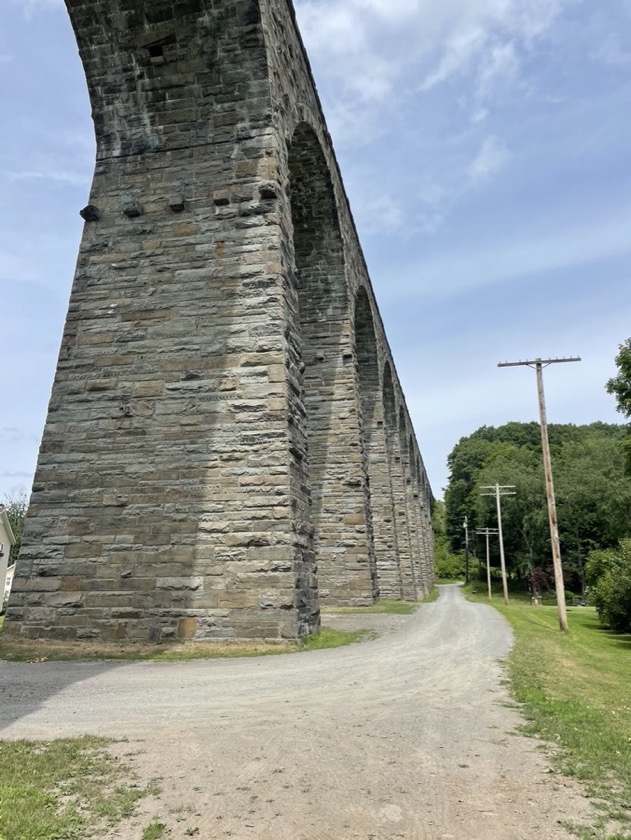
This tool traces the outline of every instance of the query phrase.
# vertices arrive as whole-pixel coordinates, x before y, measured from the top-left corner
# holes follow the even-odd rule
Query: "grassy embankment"
[[[398,599],[383,599],[372,605],[367,607],[332,607],[323,609],[323,614],[388,614],[411,615],[418,609],[419,605],[435,601],[439,595],[439,591],[435,586],[430,594],[420,601],[405,601]]]
[[[528,722],[524,732],[555,744],[550,758],[555,769],[582,782],[601,815],[594,826],[572,826],[574,832],[584,840],[625,840],[631,837],[631,636],[614,635],[601,627],[593,608],[569,608],[569,634],[559,632],[556,606],[533,607],[525,596],[511,596],[509,606],[505,606],[498,592],[491,603],[511,622],[515,635],[515,644],[507,662],[513,696],[522,704],[522,710]],[[473,600],[489,603],[478,583],[478,594],[468,596]]]

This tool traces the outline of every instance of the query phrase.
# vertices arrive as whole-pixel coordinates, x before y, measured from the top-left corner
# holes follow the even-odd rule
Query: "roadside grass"
[[[418,609],[419,605],[432,602],[438,599],[440,593],[435,585],[430,593],[424,598],[418,601],[405,601],[395,598],[387,599],[383,599],[374,604],[369,606],[351,607],[328,607],[322,609],[323,615],[330,614],[388,614],[411,615]]]
[[[319,633],[306,638],[300,643],[299,651],[310,651],[341,647],[358,642],[367,641],[374,638],[374,634],[369,631],[364,630],[352,631],[340,631],[327,627],[322,627]]]
[[[166,825],[155,820],[145,827],[142,834],[141,840],[160,840],[164,835],[166,831]]]
[[[137,786],[128,766],[107,751],[108,740],[92,737],[82,737],[49,742],[27,741],[0,741],[0,839],[5,840],[52,840],[86,837],[114,825],[131,815],[138,800],[146,795],[158,793],[154,783],[143,789]]]
[[[440,596],[440,591],[435,584],[434,586],[428,595],[420,602],[421,604],[430,603],[436,601]]]
[[[333,614],[394,614],[409,615],[414,613],[418,607],[419,602],[410,602],[397,599],[383,599],[369,606],[346,607],[340,606],[326,607],[322,609],[322,615]]]
[[[594,826],[569,826],[584,840],[628,840],[631,836],[631,636],[615,635],[602,628],[593,608],[568,608],[570,632],[564,635],[559,631],[556,606],[536,607],[512,597],[508,607],[498,597],[491,602],[511,623],[515,634],[515,644],[507,662],[512,692],[528,722],[524,732],[554,744],[550,754],[553,767],[558,771],[581,781],[600,814]],[[488,604],[486,595],[479,592],[470,599]]]
[[[371,634],[364,631],[346,632],[323,627],[320,632],[301,641],[236,643],[224,642],[198,642],[155,645],[143,645],[97,644],[81,642],[55,642],[40,640],[25,640],[0,637],[0,660],[40,663],[47,661],[181,661],[203,659],[254,657],[298,653],[317,649],[336,648],[372,638]]]

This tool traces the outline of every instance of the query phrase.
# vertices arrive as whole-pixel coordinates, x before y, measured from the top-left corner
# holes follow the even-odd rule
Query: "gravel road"
[[[243,840],[349,840],[353,838],[447,840],[569,840],[561,821],[587,816],[588,804],[574,783],[549,773],[537,743],[514,733],[522,720],[509,701],[499,660],[509,652],[512,633],[502,617],[490,607],[466,603],[457,586],[443,586],[438,602],[423,605],[413,616],[329,616],[326,623],[340,627],[375,626],[381,635],[377,640],[340,649],[285,656],[171,663],[0,663],[0,733],[3,738],[51,738],[89,733],[129,739],[115,749],[127,755],[143,780],[161,776],[162,792],[158,799],[145,800],[138,816],[107,836],[109,840],[140,840],[142,828],[154,814],[169,826],[169,840],[224,838]]]

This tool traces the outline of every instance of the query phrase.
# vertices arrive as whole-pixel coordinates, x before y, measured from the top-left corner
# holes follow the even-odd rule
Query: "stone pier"
[[[318,630],[320,605],[370,605],[381,596],[417,599],[432,586],[431,491],[385,334],[290,0],[66,0],[87,78],[97,139],[97,159],[71,298],[5,630],[29,638],[155,641],[174,639],[294,639]]]

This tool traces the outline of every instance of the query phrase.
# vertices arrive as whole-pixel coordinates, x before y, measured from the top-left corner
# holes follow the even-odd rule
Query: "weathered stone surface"
[[[155,640],[170,638],[297,638],[319,627],[319,604],[370,604],[381,595],[414,599],[432,584],[431,493],[374,297],[339,172],[289,0],[66,0],[87,76],[97,136],[97,163],[83,236],[16,581],[5,623],[7,631],[29,637]]]

